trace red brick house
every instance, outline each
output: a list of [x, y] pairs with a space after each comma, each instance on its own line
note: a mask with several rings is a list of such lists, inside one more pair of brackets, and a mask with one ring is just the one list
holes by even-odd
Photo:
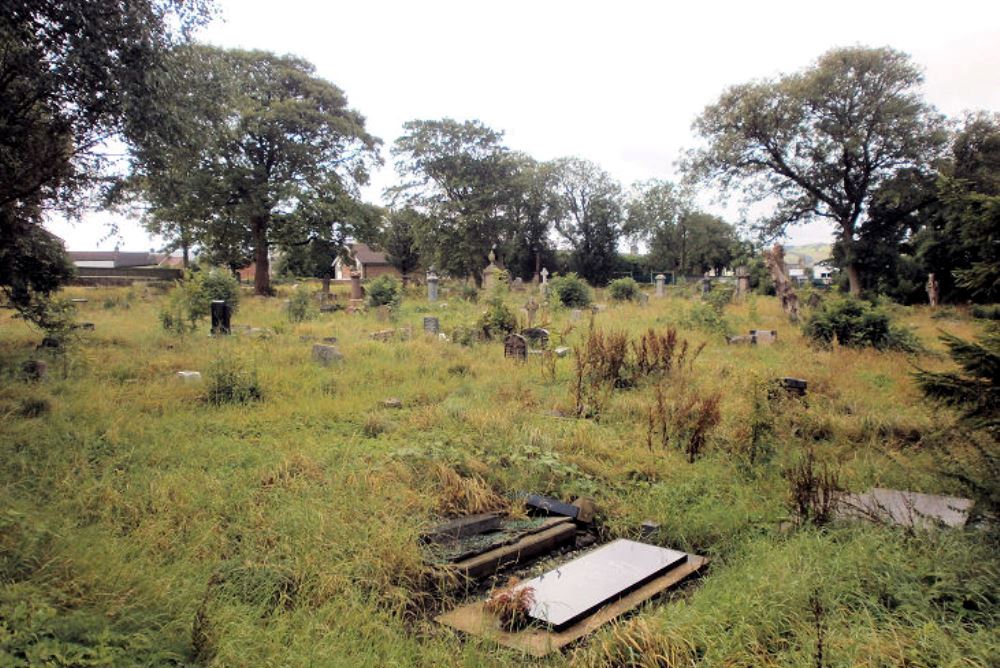
[[384, 252], [377, 251], [365, 244], [358, 243], [348, 246], [349, 254], [353, 261], [344, 262], [339, 256], [334, 262], [334, 274], [336, 280], [349, 280], [351, 271], [359, 272], [362, 279], [369, 279], [384, 275], [390, 275], [398, 278], [402, 277], [399, 271], [389, 263]]

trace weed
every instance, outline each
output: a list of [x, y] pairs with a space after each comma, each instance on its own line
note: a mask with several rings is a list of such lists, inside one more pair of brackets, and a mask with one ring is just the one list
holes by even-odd
[[809, 446], [800, 460], [784, 471], [784, 476], [789, 481], [792, 505], [799, 519], [810, 522], [817, 526], [822, 526], [830, 522], [833, 517], [837, 495], [840, 490], [838, 473], [826, 464], [818, 465], [813, 449]]
[[526, 586], [521, 586], [519, 579], [513, 577], [509, 579], [503, 588], [492, 590], [484, 605], [484, 609], [497, 616], [503, 629], [509, 631], [513, 631], [524, 627], [529, 621], [528, 614], [535, 602], [534, 588]]
[[207, 372], [207, 386], [204, 397], [207, 402], [214, 405], [233, 404], [244, 404], [262, 399], [263, 395], [255, 369], [249, 369], [238, 359], [231, 357], [224, 357], [216, 360], [212, 363]]

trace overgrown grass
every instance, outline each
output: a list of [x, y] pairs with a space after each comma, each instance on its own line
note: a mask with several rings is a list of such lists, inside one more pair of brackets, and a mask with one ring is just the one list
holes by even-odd
[[[822, 638], [824, 665], [995, 666], [999, 648], [995, 533], [978, 530], [909, 534], [880, 526], [788, 527], [796, 503], [784, 474], [810, 450], [851, 491], [877, 485], [952, 494], [968, 491], [938, 471], [932, 445], [947, 436], [953, 416], [922, 401], [906, 353], [840, 348], [813, 349], [771, 298], [724, 307], [733, 330], [778, 329], [774, 346], [729, 347], [715, 334], [685, 324], [692, 302], [683, 296], [613, 306], [595, 315], [594, 329], [638, 339], [650, 329], [706, 346], [681, 379], [651, 378], [608, 389], [598, 420], [553, 417], [573, 414], [574, 358], [505, 360], [500, 342], [460, 346], [422, 335], [421, 316], [438, 315], [442, 332], [475, 325], [483, 307], [450, 297], [446, 305], [406, 298], [397, 313], [399, 326], [413, 325], [413, 339], [382, 344], [367, 335], [386, 326], [375, 315], [326, 314], [290, 325], [282, 300], [245, 296], [233, 324], [273, 329], [275, 336], [208, 337], [208, 327], [181, 337], [162, 330], [157, 318], [164, 297], [153, 290], [72, 289], [67, 296], [86, 296], [80, 316], [96, 325], [71, 352], [66, 369], [31, 384], [18, 379], [23, 361], [46, 356], [34, 348], [41, 336], [0, 313], [0, 665], [109, 665], [525, 665], [523, 655], [441, 629], [429, 619], [440, 592], [422, 558], [417, 535], [441, 517], [507, 506], [516, 491], [596, 498], [605, 537], [638, 536], [642, 520], [661, 524], [652, 541], [712, 557], [708, 576], [668, 604], [655, 605], [543, 665], [816, 665], [818, 638]], [[668, 394], [684, 386], [676, 398], [718, 396], [718, 423], [706, 432], [694, 462], [682, 447], [647, 447], [648, 418], [659, 386]], [[903, 309], [896, 315], [922, 338], [921, 368], [949, 368], [936, 335], [939, 327], [970, 339], [982, 324], [969, 319], [934, 320], [930, 309]], [[207, 372], [220, 360], [239, 360], [244, 370], [255, 370], [259, 402], [204, 402], [213, 382]], [[582, 347], [589, 329], [566, 309], [540, 310], [536, 319], [564, 345]], [[768, 398], [762, 388], [778, 375], [808, 379], [807, 400]], [[333, 336], [345, 360], [325, 368], [311, 360], [311, 339]], [[203, 384], [183, 384], [175, 375], [178, 370], [202, 370]], [[505, 299], [516, 314], [525, 297], [515, 292]], [[403, 400], [401, 410], [380, 405], [389, 396]]]

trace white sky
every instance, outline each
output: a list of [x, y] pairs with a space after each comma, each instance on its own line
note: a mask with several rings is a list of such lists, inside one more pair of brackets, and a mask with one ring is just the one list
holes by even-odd
[[[595, 161], [626, 185], [638, 179], [676, 178], [675, 163], [684, 148], [692, 146], [691, 121], [729, 85], [801, 69], [830, 47], [847, 45], [890, 46], [907, 52], [926, 71], [925, 98], [950, 117], [975, 109], [1000, 110], [1000, 1], [907, 2], [874, 0], [689, 2], [680, 7], [668, 2], [552, 0], [489, 2], [443, 0], [332, 2], [301, 0], [220, 0], [222, 17], [200, 33], [200, 39], [220, 46], [263, 49], [302, 56], [316, 65], [317, 74], [344, 88], [351, 105], [366, 116], [369, 131], [383, 139], [386, 164], [365, 195], [377, 202], [383, 188], [396, 182], [388, 149], [408, 119], [478, 119], [505, 133], [507, 145], [542, 160], [574, 155]], [[111, 214], [96, 212], [75, 225], [55, 220], [49, 226], [74, 250], [111, 248], [118, 242], [123, 250], [144, 250], [156, 245], [134, 222], [121, 221], [118, 237], [106, 238]], [[831, 228], [821, 223], [791, 229], [791, 244], [829, 241]]]

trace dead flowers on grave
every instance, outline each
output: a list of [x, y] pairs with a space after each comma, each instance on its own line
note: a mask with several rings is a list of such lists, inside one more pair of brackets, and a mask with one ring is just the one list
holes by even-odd
[[510, 577], [504, 587], [494, 590], [483, 606], [486, 611], [496, 616], [502, 629], [513, 632], [523, 628], [529, 623], [529, 612], [534, 604], [534, 587], [519, 587], [520, 582], [519, 578]]

